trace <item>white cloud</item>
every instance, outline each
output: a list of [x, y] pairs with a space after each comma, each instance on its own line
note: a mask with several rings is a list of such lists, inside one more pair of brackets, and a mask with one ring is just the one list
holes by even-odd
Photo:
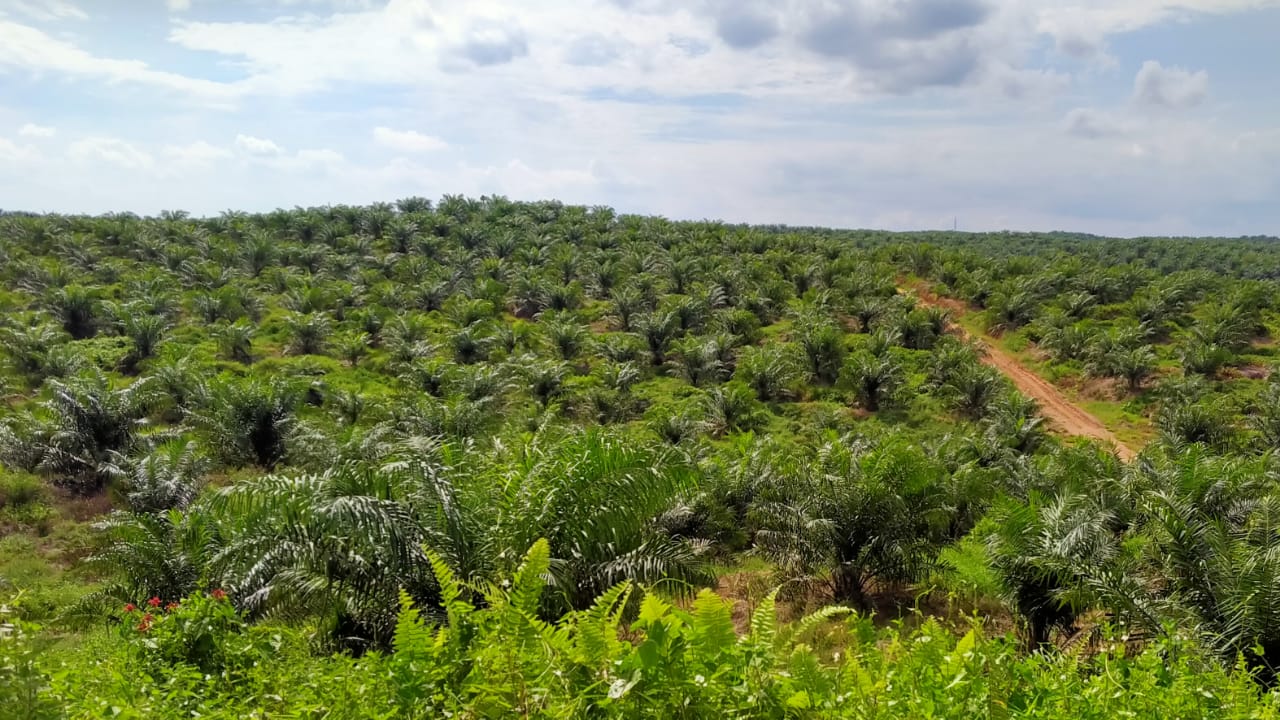
[[436, 137], [427, 135], [411, 130], [400, 131], [380, 126], [374, 129], [373, 134], [374, 140], [379, 144], [398, 151], [418, 153], [442, 150], [449, 147], [447, 143]]
[[[1125, 232], [1275, 228], [1280, 210], [1257, 201], [1280, 194], [1280, 158], [1265, 162], [1247, 149], [1273, 144], [1274, 99], [1233, 95], [1247, 82], [1221, 82], [1232, 66], [1214, 67], [1214, 95], [1227, 113], [1147, 112], [1133, 69], [1104, 64], [1109, 45], [1130, 42], [1117, 35], [1162, 21], [1161, 33], [1195, 32], [1199, 14], [1260, 6], [1261, 0], [545, 0], [533, 11], [514, 0], [260, 0], [220, 4], [217, 23], [165, 17], [163, 2], [148, 0], [153, 27], [169, 27], [166, 47], [134, 25], [116, 46], [75, 44], [84, 26], [17, 26], [18, 50], [6, 46], [19, 13], [0, 18], [0, 78], [39, 82], [102, 111], [89, 119], [92, 134], [126, 138], [34, 162], [18, 173], [2, 158], [49, 148], [15, 129], [0, 147], [0, 194], [7, 206], [98, 211], [184, 207], [198, 212], [385, 200], [410, 194], [497, 194], [608, 205], [671, 216], [895, 227], [948, 226], [954, 213], [967, 228], [1010, 227]], [[1208, 76], [1157, 64], [1159, 79], [1146, 90], [1161, 108], [1205, 102]], [[27, 107], [21, 92], [0, 102], [0, 128], [15, 128], [34, 117], [75, 140], [86, 119], [68, 109]], [[108, 3], [84, 3], [98, 23], [126, 19]], [[154, 64], [100, 56], [132, 45]], [[1168, 66], [1189, 62], [1169, 44]]]
[[1135, 77], [1134, 86], [1134, 100], [1143, 105], [1182, 108], [1199, 105], [1208, 95], [1209, 77], [1206, 71], [1191, 72], [1181, 68], [1165, 68], [1157, 61], [1146, 61]]
[[52, 138], [56, 133], [56, 128], [49, 126], [43, 126], [32, 123], [26, 123], [18, 131], [20, 136], [34, 138]]
[[68, 149], [68, 154], [72, 159], [87, 163], [100, 161], [123, 168], [135, 170], [148, 169], [154, 166], [154, 160], [150, 154], [121, 139], [108, 137], [88, 137], [72, 143]]
[[338, 151], [326, 148], [317, 149], [302, 149], [285, 166], [297, 168], [333, 168], [345, 162], [345, 156]]
[[191, 0], [165, 0], [167, 8], [172, 12], [182, 12], [190, 9], [192, 2]]
[[1119, 135], [1127, 132], [1124, 123], [1112, 114], [1088, 108], [1076, 108], [1067, 113], [1063, 122], [1063, 128], [1066, 133], [1078, 137], [1089, 139], [1095, 139]]
[[54, 72], [82, 78], [119, 82], [132, 82], [189, 93], [209, 99], [225, 101], [235, 94], [232, 88], [218, 83], [152, 69], [144, 62], [136, 60], [120, 60], [95, 56], [68, 41], [55, 38], [44, 32], [26, 25], [0, 19], [0, 69], [9, 68], [35, 73]]
[[237, 134], [235, 141], [236, 147], [250, 155], [258, 157], [273, 157], [283, 154], [282, 148], [272, 141], [268, 139], [259, 138], [242, 134]]
[[20, 162], [32, 159], [36, 156], [32, 148], [19, 145], [8, 139], [0, 137], [0, 160], [12, 165]]
[[64, 0], [0, 0], [0, 17], [9, 12], [19, 14], [39, 22], [50, 22], [68, 19], [85, 21], [90, 17], [77, 6]]
[[198, 141], [185, 145], [166, 145], [163, 152], [167, 158], [186, 165], [194, 165], [201, 166], [208, 165], [218, 160], [231, 157], [233, 153], [228, 149], [216, 146], [204, 141]]

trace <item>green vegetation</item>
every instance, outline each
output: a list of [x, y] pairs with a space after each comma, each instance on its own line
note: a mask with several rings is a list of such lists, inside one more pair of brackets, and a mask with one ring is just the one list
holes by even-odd
[[[0, 707], [18, 717], [708, 717], [1273, 717], [1280, 649], [1280, 503], [1272, 450], [1280, 437], [1280, 382], [1269, 380], [1280, 247], [1269, 240], [1116, 240], [1060, 235], [893, 234], [664, 221], [560, 204], [447, 198], [206, 218], [0, 215], [0, 531]], [[948, 327], [953, 320], [1059, 386], [1142, 454], [1128, 465], [1097, 445], [1053, 435], [1036, 408]], [[929, 288], [928, 304], [898, 287]]]

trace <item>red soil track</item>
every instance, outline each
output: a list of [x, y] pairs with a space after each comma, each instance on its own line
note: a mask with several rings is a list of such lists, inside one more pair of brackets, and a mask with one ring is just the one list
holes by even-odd
[[[1127, 462], [1134, 458], [1137, 454], [1124, 444], [1094, 416], [1070, 401], [1053, 385], [1025, 367], [1013, 357], [1001, 350], [978, 339], [978, 343], [984, 348], [983, 362], [996, 369], [1009, 378], [1021, 393], [1037, 401], [1040, 405], [1042, 414], [1056, 430], [1067, 435], [1084, 437], [1100, 441], [1105, 445], [1113, 446], [1119, 458]], [[956, 318], [968, 313], [969, 309], [959, 301], [934, 295], [918, 287], [912, 292], [922, 304], [945, 308]], [[953, 323], [950, 329], [962, 337], [972, 340], [972, 336], [963, 328]]]

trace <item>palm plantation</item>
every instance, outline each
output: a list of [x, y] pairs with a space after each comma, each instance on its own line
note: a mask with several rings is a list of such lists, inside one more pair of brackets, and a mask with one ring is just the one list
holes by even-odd
[[[210, 217], [0, 215], [0, 392], [0, 522], [6, 554], [40, 566], [0, 560], [1, 642], [0, 699], [77, 707], [75, 717], [94, 716], [93, 700], [143, 688], [129, 704], [161, 716], [267, 711], [318, 716], [346, 677], [395, 716], [637, 716], [649, 707], [677, 716], [870, 716], [883, 700], [922, 716], [930, 692], [959, 708], [978, 694], [1011, 707], [1029, 686], [1062, 708], [1123, 666], [1116, 702], [1145, 712], [1235, 708], [1270, 717], [1280, 652], [1280, 521], [1274, 452], [1280, 433], [1280, 382], [1271, 379], [1280, 249], [1256, 240], [1111, 240], [1061, 234], [1018, 237], [941, 233], [899, 234], [681, 222], [547, 202], [451, 197]], [[1088, 407], [1141, 454], [1126, 465], [1108, 448], [1063, 435], [956, 331], [957, 325]], [[48, 638], [71, 638], [51, 652], [64, 671], [34, 658]], [[264, 689], [252, 702], [230, 693], [241, 680]], [[888, 676], [906, 679], [877, 695], [867, 690]]]

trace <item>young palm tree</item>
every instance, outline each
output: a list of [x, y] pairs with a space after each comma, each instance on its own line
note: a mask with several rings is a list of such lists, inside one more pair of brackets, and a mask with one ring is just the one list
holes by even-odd
[[19, 373], [37, 381], [45, 378], [49, 355], [54, 349], [62, 344], [66, 336], [63, 330], [52, 325], [42, 324], [29, 327], [0, 327], [0, 343], [12, 366]]
[[200, 451], [196, 443], [189, 441], [170, 443], [147, 455], [136, 457], [120, 453], [112, 453], [110, 462], [104, 466], [104, 472], [112, 478], [124, 494], [132, 513], [157, 513], [187, 509], [196, 498], [211, 467], [211, 463]]
[[852, 389], [857, 400], [867, 411], [874, 412], [893, 403], [906, 380], [906, 374], [900, 364], [887, 354], [878, 357], [866, 352], [855, 354], [846, 362], [841, 379]]
[[1044, 500], [1033, 498], [1031, 504], [1008, 503], [993, 514], [987, 541], [991, 564], [1004, 588], [1006, 602], [1023, 624], [1027, 648], [1033, 650], [1048, 645], [1053, 630], [1070, 631], [1087, 605], [1085, 599], [1072, 591], [1088, 584], [1089, 577], [1097, 577], [1118, 552], [1111, 514], [1085, 493], [1066, 490], [1057, 497]]
[[565, 380], [570, 374], [570, 368], [563, 363], [542, 361], [524, 365], [524, 372], [530, 391], [544, 408], [549, 407], [550, 402], [562, 394]]
[[338, 357], [346, 362], [349, 367], [355, 368], [359, 363], [360, 359], [367, 355], [370, 349], [371, 340], [368, 334], [361, 332], [349, 332], [339, 336], [335, 342], [335, 349]]
[[219, 587], [210, 565], [221, 545], [219, 527], [207, 513], [170, 510], [156, 513], [112, 513], [99, 526], [107, 538], [105, 549], [86, 560], [87, 564], [105, 572], [110, 579], [104, 587], [80, 603], [82, 609], [110, 602], [113, 615], [125, 602], [139, 603], [150, 598], [159, 598], [162, 603], [181, 601], [200, 588]]
[[1211, 377], [1217, 374], [1220, 369], [1231, 362], [1233, 358], [1233, 353], [1225, 347], [1209, 342], [1195, 335], [1193, 329], [1193, 335], [1187, 339], [1178, 352], [1185, 372], [1203, 375]]
[[327, 345], [327, 341], [332, 331], [332, 324], [327, 315], [320, 313], [306, 315], [294, 314], [286, 319], [286, 324], [290, 339], [287, 349], [291, 355], [323, 355]]
[[598, 431], [580, 431], [561, 438], [540, 438], [522, 452], [524, 460], [506, 472], [505, 486], [494, 528], [494, 547], [504, 549], [499, 556], [506, 565], [519, 560], [521, 550], [539, 537], [548, 539], [552, 554], [550, 611], [587, 608], [599, 593], [626, 579], [647, 583], [670, 577], [697, 582], [707, 581], [699, 545], [659, 533], [655, 520], [694, 485], [694, 471], [677, 451], [649, 447], [621, 434]]
[[838, 327], [828, 321], [807, 319], [801, 321], [797, 329], [797, 341], [802, 350], [808, 372], [811, 380], [816, 383], [830, 385], [837, 380], [844, 360], [845, 352], [842, 335]]
[[1265, 388], [1256, 399], [1247, 420], [1248, 424], [1258, 435], [1258, 440], [1261, 447], [1269, 449], [1280, 446], [1280, 376], [1272, 375]]
[[735, 432], [749, 432], [762, 426], [765, 421], [765, 410], [750, 387], [739, 381], [731, 381], [722, 385], [710, 389], [705, 396], [706, 421], [709, 428], [717, 435]]
[[1038, 302], [1034, 294], [1025, 288], [1013, 288], [994, 292], [988, 300], [986, 305], [989, 317], [988, 330], [996, 334], [1018, 329], [1034, 319], [1038, 309]]
[[744, 348], [733, 377], [745, 383], [754, 390], [758, 399], [765, 402], [778, 402], [790, 399], [795, 395], [803, 375], [800, 362], [785, 346], [775, 345]]
[[939, 388], [939, 393], [950, 400], [953, 407], [969, 418], [976, 419], [984, 416], [993, 402], [999, 395], [1004, 386], [1003, 381], [998, 372], [977, 362], [969, 362], [956, 368]]
[[1188, 402], [1166, 401], [1162, 405], [1156, 419], [1161, 441], [1172, 447], [1181, 447], [1188, 444], [1201, 443], [1220, 452], [1231, 448], [1235, 437], [1234, 419], [1220, 404], [1211, 402]]
[[715, 342], [706, 338], [690, 336], [675, 344], [673, 363], [679, 370], [682, 377], [695, 387], [702, 387], [718, 383], [727, 378], [729, 368], [723, 360]]
[[97, 324], [100, 311], [100, 302], [96, 291], [79, 285], [68, 285], [49, 291], [47, 298], [47, 303], [51, 311], [60, 321], [64, 330], [74, 339], [83, 339], [91, 337], [97, 332]]
[[461, 328], [453, 333], [449, 338], [454, 360], [460, 364], [469, 365], [487, 360], [493, 343], [492, 339], [482, 327], [473, 325]]
[[547, 344], [551, 347], [560, 360], [569, 361], [575, 360], [590, 347], [591, 337], [587, 328], [569, 316], [557, 315], [554, 319], [545, 323], [544, 330]]
[[667, 353], [679, 330], [679, 319], [673, 312], [655, 312], [639, 316], [634, 322], [635, 331], [644, 341], [649, 353], [652, 365], [659, 368], [667, 362]]
[[295, 411], [302, 402], [303, 393], [297, 386], [283, 379], [266, 380], [224, 380], [211, 385], [200, 407], [192, 413], [196, 423], [207, 436], [209, 449], [223, 461], [234, 466], [252, 464], [270, 470], [285, 458], [288, 438], [296, 423]]
[[1092, 334], [1080, 325], [1073, 324], [1059, 327], [1048, 328], [1041, 336], [1038, 345], [1052, 354], [1055, 359], [1060, 361], [1081, 359], [1085, 357], [1092, 340]]
[[214, 330], [214, 336], [217, 343], [219, 355], [224, 359], [251, 365], [254, 359], [252, 349], [255, 329], [253, 325], [243, 320], [239, 320], [234, 323], [220, 326]]
[[41, 404], [49, 419], [49, 432], [43, 446], [40, 468], [54, 476], [56, 480], [80, 491], [95, 491], [108, 479], [107, 464], [113, 452], [127, 452], [135, 446], [145, 417], [157, 402], [156, 386], [149, 378], [143, 378], [124, 388], [113, 388], [109, 379], [99, 371], [92, 372], [65, 381], [51, 380], [47, 383], [51, 398]]
[[403, 588], [420, 607], [431, 607], [437, 601], [423, 544], [428, 535], [407, 501], [410, 490], [399, 476], [345, 463], [322, 474], [293, 477], [270, 475], [225, 487], [210, 499], [209, 513], [224, 519], [229, 530], [225, 543], [210, 562], [222, 584], [250, 616], [319, 621], [322, 644], [334, 649], [361, 651], [389, 646], [399, 606], [398, 595]]
[[140, 313], [136, 314], [127, 310], [121, 320], [123, 333], [130, 341], [133, 346], [122, 362], [123, 366], [130, 372], [135, 371], [139, 363], [154, 356], [158, 347], [171, 325], [168, 319], [160, 315]]
[[905, 443], [867, 451], [846, 438], [823, 446], [813, 461], [783, 460], [786, 470], [778, 479], [783, 485], [753, 503], [751, 513], [759, 528], [756, 534], [757, 546], [791, 578], [827, 577], [835, 600], [865, 606], [872, 582], [899, 582], [917, 579], [934, 560], [945, 524], [942, 468]]

